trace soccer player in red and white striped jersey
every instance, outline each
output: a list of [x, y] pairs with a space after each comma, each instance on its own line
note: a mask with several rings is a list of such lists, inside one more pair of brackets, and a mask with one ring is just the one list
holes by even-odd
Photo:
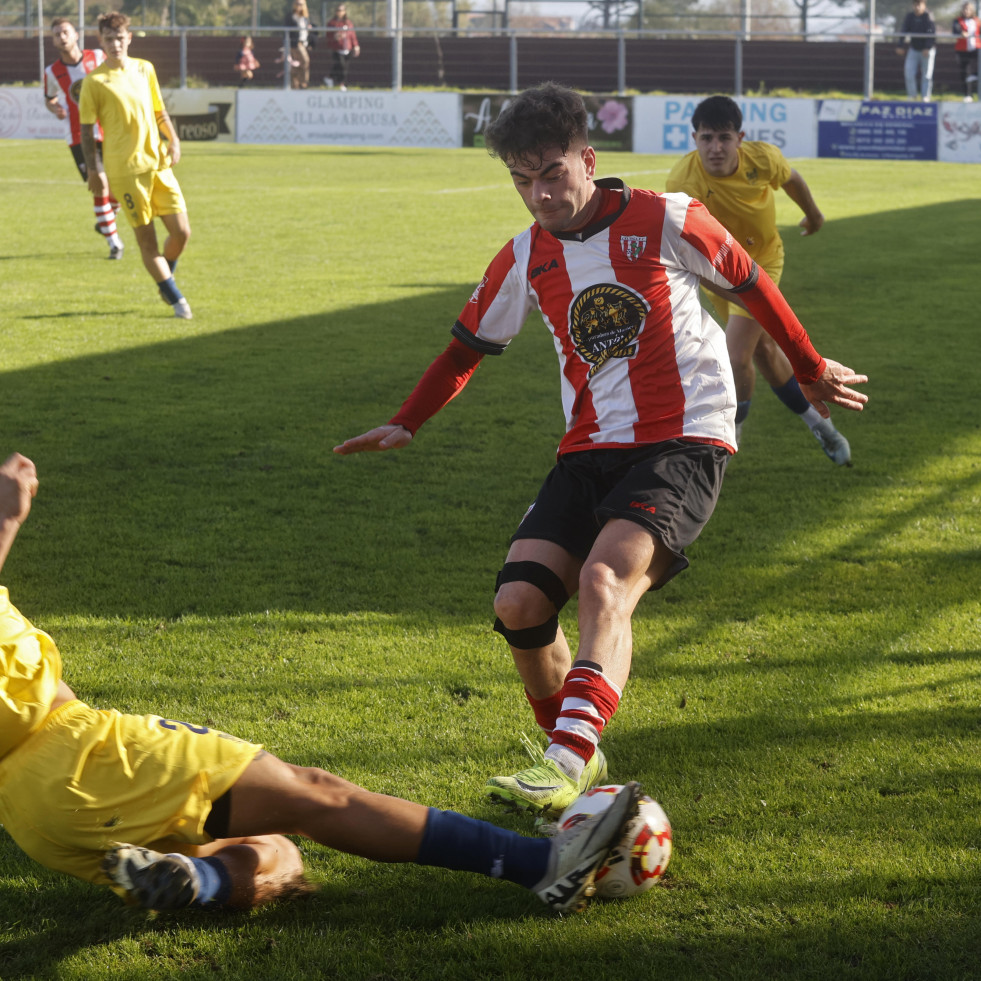
[[[82, 179], [87, 181], [87, 172], [81, 145], [81, 133], [79, 117], [79, 95], [83, 78], [106, 59], [102, 49], [81, 49], [75, 26], [67, 18], [57, 17], [51, 23], [53, 44], [60, 58], [45, 68], [45, 104], [47, 109], [60, 120], [66, 121], [66, 139]], [[122, 259], [123, 245], [116, 226], [115, 213], [119, 206], [110, 194], [92, 196], [97, 230], [108, 242], [110, 259]], [[96, 135], [101, 144], [101, 131]]]
[[[556, 463], [520, 524], [497, 582], [495, 629], [506, 638], [537, 722], [550, 741], [531, 766], [512, 776], [492, 777], [485, 790], [491, 799], [550, 818], [608, 775], [599, 738], [616, 709], [632, 664], [631, 617], [638, 602], [649, 589], [659, 589], [689, 564], [683, 550], [694, 541], [714, 509], [728, 458], [735, 450], [736, 393], [723, 332], [699, 303], [699, 285], [740, 300], [786, 354], [805, 395], [823, 417], [829, 403], [860, 411], [868, 397], [848, 387], [868, 379], [816, 353], [803, 327], [768, 275], [701, 204], [684, 193], [663, 194], [628, 187], [618, 179], [595, 180], [596, 156], [588, 142], [587, 115], [581, 96], [551, 82], [515, 97], [486, 132], [487, 146], [508, 168], [515, 188], [536, 221], [499, 250], [452, 329], [452, 339], [390, 422], [334, 447], [339, 455], [407, 446], [423, 423], [461, 391], [484, 355], [501, 355], [536, 308], [554, 338], [566, 426]], [[574, 663], [557, 617], [564, 603], [578, 590], [579, 646]]]

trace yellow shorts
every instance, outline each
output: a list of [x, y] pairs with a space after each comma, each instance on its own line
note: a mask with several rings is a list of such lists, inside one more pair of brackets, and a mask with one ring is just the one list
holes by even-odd
[[170, 167], [162, 170], [130, 175], [114, 176], [110, 181], [112, 194], [120, 202], [132, 228], [149, 224], [155, 216], [185, 213], [186, 207], [180, 187]]
[[77, 699], [60, 707], [49, 716], [42, 727], [0, 760], [0, 823], [26, 853], [45, 866], [98, 884], [113, 885], [99, 868], [105, 852], [116, 841], [193, 854], [195, 845], [213, 840], [203, 828], [213, 802], [230, 789], [263, 747], [207, 728], [151, 716], [137, 716], [93, 709]]
[[[724, 328], [730, 316], [740, 316], [752, 319], [752, 315], [744, 308], [735, 303], [730, 302], [714, 293], [705, 292], [715, 312], [717, 318]], [[765, 264], [759, 263], [778, 287], [781, 278], [784, 265], [784, 255], [781, 251], [779, 256]]]

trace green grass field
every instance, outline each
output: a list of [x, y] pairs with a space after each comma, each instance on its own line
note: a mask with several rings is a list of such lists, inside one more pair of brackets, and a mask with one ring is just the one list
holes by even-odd
[[[529, 220], [501, 167], [482, 152], [187, 145], [179, 173], [195, 234], [177, 273], [196, 319], [176, 321], [157, 298], [127, 228], [125, 260], [111, 264], [93, 231], [89, 200], [62, 144], [5, 141], [0, 148], [2, 320], [0, 456], [16, 448], [36, 459], [43, 488], [3, 574], [16, 605], [60, 642], [67, 681], [91, 704], [202, 722], [260, 742], [292, 762], [325, 766], [369, 787], [531, 830], [484, 804], [480, 791], [486, 776], [523, 766], [518, 733], [535, 729], [502, 640], [491, 632], [493, 583], [512, 531], [548, 468], [562, 429], [557, 373], [548, 332], [533, 322], [502, 359], [487, 359], [465, 391], [401, 453], [335, 458], [331, 446], [389, 418], [434, 355], [493, 253]], [[638, 607], [633, 673], [620, 709], [603, 740], [615, 780], [639, 779], [672, 817], [676, 852], [661, 884], [641, 898], [555, 919], [531, 896], [510, 885], [434, 869], [380, 866], [304, 844], [316, 896], [251, 912], [148, 915], [95, 888], [41, 869], [0, 833], [0, 978], [8, 979], [627, 979], [970, 979], [981, 973], [979, 728], [981, 435], [977, 405], [978, 168], [941, 163], [796, 161], [829, 220], [818, 237], [800, 239], [792, 202], [780, 202], [789, 256], [783, 287], [822, 352], [870, 375], [868, 411], [835, 416], [853, 446], [854, 469], [834, 468], [801, 424], [761, 387], [715, 516], [691, 551], [692, 569]], [[599, 173], [662, 189], [669, 158], [603, 154]], [[562, 619], [574, 638], [574, 602]]]

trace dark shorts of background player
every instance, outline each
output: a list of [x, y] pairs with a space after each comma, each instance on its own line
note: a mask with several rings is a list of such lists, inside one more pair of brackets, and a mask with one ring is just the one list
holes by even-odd
[[[88, 181], [87, 170], [81, 144], [70, 145], [70, 150], [83, 181]], [[102, 141], [95, 141], [95, 145], [97, 153], [101, 158]]]
[[696, 539], [715, 508], [730, 454], [725, 448], [677, 439], [637, 448], [588, 450], [563, 455], [547, 476], [533, 505], [529, 509], [511, 540], [540, 539], [552, 542], [585, 561], [604, 523], [611, 518], [622, 518], [642, 525], [674, 554], [675, 560], [652, 589], [659, 589], [690, 564], [683, 550]]

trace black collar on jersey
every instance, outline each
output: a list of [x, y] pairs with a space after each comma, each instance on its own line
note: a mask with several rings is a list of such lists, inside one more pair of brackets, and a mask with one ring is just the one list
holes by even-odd
[[631, 190], [620, 178], [605, 178], [594, 181], [595, 186], [614, 191], [620, 191], [622, 199], [619, 208], [595, 222], [588, 225], [580, 231], [567, 233], [551, 233], [556, 239], [574, 241], [584, 241], [595, 234], [608, 228], [623, 212], [629, 202]]

